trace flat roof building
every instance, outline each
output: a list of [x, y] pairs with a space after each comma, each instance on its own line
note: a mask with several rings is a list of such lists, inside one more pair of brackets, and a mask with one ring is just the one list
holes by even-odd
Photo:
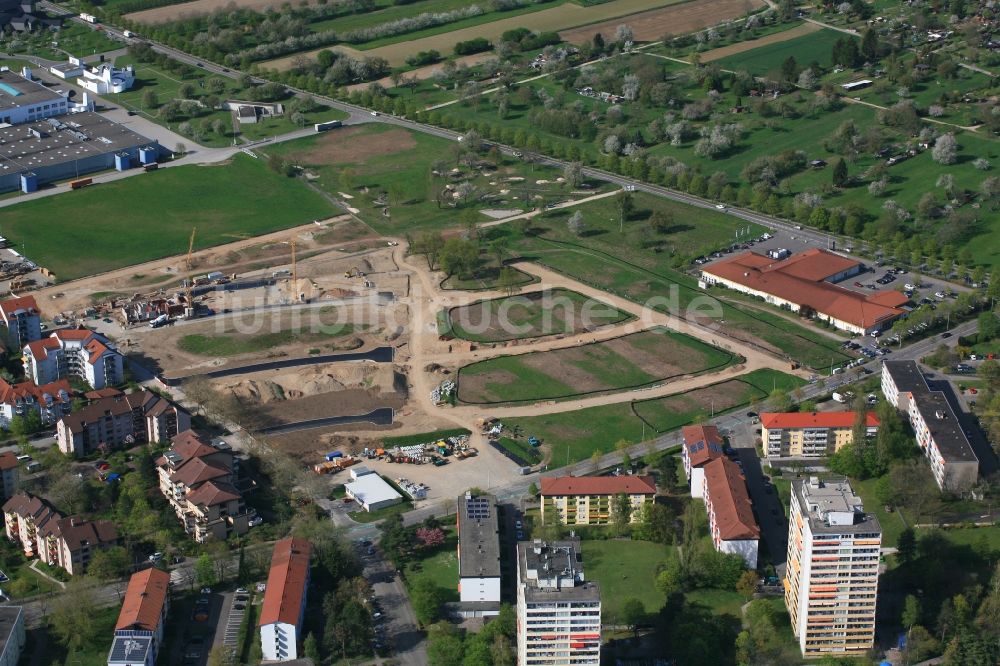
[[876, 516], [865, 513], [861, 499], [855, 494], [848, 480], [841, 478], [823, 481], [815, 476], [805, 480], [793, 480], [791, 491], [788, 548], [785, 581], [785, 600], [794, 633], [804, 657], [818, 657], [826, 655], [862, 655], [873, 647], [881, 539], [881, 528]]
[[519, 666], [562, 665], [599, 665], [601, 640], [601, 598], [599, 584], [586, 581], [579, 538], [553, 542], [534, 541], [517, 543], [517, 662]]
[[498, 505], [493, 495], [474, 495], [468, 492], [458, 498], [458, 512], [457, 516], [460, 602], [487, 602], [495, 605], [495, 609], [487, 610], [481, 606], [478, 615], [496, 615], [499, 611], [501, 596], [501, 578]]
[[289, 537], [275, 543], [259, 621], [260, 637], [264, 661], [290, 661], [298, 658], [298, 644], [301, 634], [310, 578], [310, 566], [311, 544], [303, 539]]
[[781, 260], [777, 260], [754, 252], [746, 252], [723, 259], [701, 270], [704, 285], [720, 285], [760, 298], [773, 305], [829, 322], [838, 329], [865, 335], [885, 328], [905, 313], [900, 307], [908, 300], [902, 293], [890, 290], [867, 294], [839, 286], [834, 283], [856, 275], [863, 270], [863, 265], [855, 260], [820, 249], [813, 248]]
[[0, 666], [17, 666], [26, 642], [23, 607], [19, 606], [0, 606]]
[[346, 483], [344, 487], [347, 495], [359, 503], [368, 512], [376, 511], [383, 508], [397, 504], [403, 501], [402, 495], [398, 492], [379, 475], [374, 473], [370, 473], [359, 477], [353, 481]]
[[960, 421], [944, 392], [931, 390], [916, 361], [887, 361], [883, 364], [881, 385], [883, 394], [888, 401], [905, 413], [916, 436], [916, 441], [927, 458], [935, 481], [941, 490], [958, 492], [972, 488], [978, 481], [979, 461]]

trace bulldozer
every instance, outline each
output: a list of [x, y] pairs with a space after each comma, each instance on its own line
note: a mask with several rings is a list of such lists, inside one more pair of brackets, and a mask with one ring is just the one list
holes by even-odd
[[365, 274], [356, 267], [353, 267], [347, 271], [345, 271], [344, 275], [346, 278], [363, 277]]

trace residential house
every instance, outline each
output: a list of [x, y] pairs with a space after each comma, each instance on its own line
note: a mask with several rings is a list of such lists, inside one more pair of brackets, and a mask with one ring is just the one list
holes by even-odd
[[165, 620], [169, 609], [169, 595], [170, 573], [151, 567], [132, 575], [125, 593], [121, 610], [116, 624], [114, 637], [108, 660], [108, 666], [154, 666], [163, 640]]
[[561, 523], [571, 525], [610, 524], [612, 499], [622, 493], [628, 498], [631, 509], [630, 521], [636, 522], [640, 520], [644, 504], [653, 502], [656, 494], [655, 480], [650, 476], [621, 475], [598, 477], [542, 477], [541, 482], [541, 517], [544, 524], [547, 512], [554, 513]]
[[310, 566], [311, 544], [303, 539], [289, 537], [281, 540], [275, 544], [259, 620], [260, 638], [264, 661], [290, 661], [298, 658], [299, 652], [298, 645], [301, 635], [310, 577]]
[[250, 518], [240, 492], [235, 485], [238, 474], [236, 460], [231, 451], [221, 450], [202, 441], [194, 431], [188, 430], [175, 436], [170, 449], [156, 461], [160, 490], [169, 503], [188, 534], [199, 543], [210, 539], [225, 540], [233, 534], [241, 535], [248, 531]]
[[682, 427], [682, 464], [691, 488], [691, 497], [702, 498], [704, 490], [704, 466], [709, 462], [718, 458], [724, 457], [724, 442], [716, 426], [710, 425], [696, 425]]
[[23, 297], [10, 299], [0, 302], [0, 319], [5, 330], [10, 350], [19, 350], [32, 341], [40, 340], [42, 336], [40, 311], [33, 296], [25, 296]]
[[113, 449], [147, 442], [164, 443], [176, 434], [190, 429], [190, 416], [186, 411], [166, 399], [148, 391], [139, 391], [132, 393], [100, 398], [76, 412], [62, 417], [56, 423], [57, 444], [62, 452], [80, 458], [100, 449]]
[[26, 377], [37, 384], [46, 384], [61, 379], [76, 378], [85, 382], [95, 389], [121, 384], [124, 380], [124, 358], [104, 336], [85, 328], [58, 330], [48, 337], [27, 343], [23, 348], [23, 364]]
[[12, 419], [16, 416], [26, 417], [32, 413], [37, 414], [42, 426], [52, 426], [61, 416], [71, 413], [72, 405], [72, 390], [67, 380], [63, 379], [39, 386], [33, 380], [12, 384], [0, 377], [0, 427], [9, 429]]
[[[857, 416], [852, 410], [843, 412], [818, 412], [762, 413], [760, 417], [762, 429], [762, 441], [766, 458], [812, 458], [828, 456], [853, 443], [854, 429]], [[874, 437], [877, 433], [879, 422], [878, 418], [872, 411], [865, 414], [865, 432], [866, 438]]]
[[739, 555], [749, 569], [756, 569], [757, 564], [760, 529], [753, 512], [753, 507], [747, 489], [745, 478], [738, 465], [727, 457], [723, 456], [712, 460], [704, 465], [704, 501], [709, 520], [709, 532], [715, 549], [720, 552]]

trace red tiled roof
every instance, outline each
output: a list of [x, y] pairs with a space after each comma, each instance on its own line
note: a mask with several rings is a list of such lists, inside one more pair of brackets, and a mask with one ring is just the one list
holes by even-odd
[[0, 471], [4, 471], [15, 468], [17, 467], [18, 463], [16, 456], [13, 452], [6, 452], [0, 453]]
[[148, 391], [143, 390], [134, 393], [100, 399], [95, 401], [78, 411], [61, 417], [60, 421], [71, 432], [81, 432], [90, 424], [98, 421], [107, 415], [120, 416], [134, 410], [143, 409], [149, 400], [158, 399], [156, 395]]
[[89, 353], [88, 361], [92, 366], [108, 349], [108, 347], [95, 338], [86, 344], [85, 348]]
[[229, 475], [232, 471], [223, 465], [208, 462], [199, 456], [185, 461], [170, 474], [170, 482], [179, 483], [191, 488], [195, 487], [206, 481]]
[[897, 306], [906, 302], [906, 298], [897, 292], [888, 295], [884, 292], [868, 295], [827, 282], [826, 278], [855, 266], [857, 262], [826, 251], [814, 248], [777, 262], [759, 254], [748, 252], [724, 259], [704, 269], [703, 273], [745, 286], [756, 291], [766, 293], [786, 301], [810, 308], [817, 312], [857, 326], [869, 327], [904, 314]]
[[90, 336], [94, 335], [94, 331], [84, 328], [78, 328], [76, 329], [62, 329], [53, 333], [52, 336], [65, 341], [80, 341], [87, 340]]
[[24, 400], [30, 397], [40, 404], [46, 394], [52, 397], [54, 403], [61, 403], [60, 391], [64, 391], [69, 396], [72, 392], [69, 382], [65, 380], [60, 380], [39, 386], [31, 381], [21, 382], [13, 385], [0, 378], [0, 404], [15, 404], [19, 399]]
[[49, 349], [58, 349], [60, 346], [58, 340], [51, 338], [44, 339], [30, 342], [28, 342], [27, 347], [31, 356], [38, 360], [43, 360], [47, 357]]
[[113, 522], [106, 520], [91, 521], [79, 516], [72, 516], [53, 521], [48, 521], [44, 527], [39, 527], [39, 534], [44, 537], [50, 537], [63, 540], [70, 551], [78, 550], [86, 546], [98, 546], [114, 543], [118, 538], [117, 528]]
[[716, 426], [710, 425], [696, 425], [682, 427], [682, 434], [683, 442], [691, 467], [699, 467], [711, 460], [724, 455], [723, 446], [724, 442]]
[[724, 457], [713, 460], [704, 466], [705, 480], [705, 493], [712, 505], [715, 516], [717, 529], [722, 540], [740, 540], [759, 539], [760, 529], [753, 515], [752, 504], [747, 491], [745, 480], [736, 463]]
[[223, 482], [207, 481], [194, 490], [189, 492], [186, 497], [189, 503], [198, 506], [202, 506], [209, 507], [234, 500], [238, 500], [241, 496], [238, 490], [230, 484]]
[[39, 311], [35, 298], [31, 295], [22, 297], [10, 299], [0, 302], [0, 311], [5, 321], [20, 310], [26, 310], [37, 314]]
[[123, 395], [122, 391], [118, 389], [110, 387], [105, 387], [105, 388], [89, 391], [83, 394], [87, 400], [97, 400], [103, 398], [114, 397]]
[[258, 626], [281, 623], [294, 625], [298, 623], [309, 575], [309, 559], [312, 545], [304, 539], [290, 537], [276, 542], [274, 549]]
[[541, 492], [542, 496], [563, 495], [615, 495], [620, 493], [633, 494], [656, 494], [655, 479], [651, 476], [640, 476], [624, 475], [596, 477], [585, 476], [543, 477], [541, 481]]
[[149, 568], [133, 575], [129, 582], [115, 629], [120, 630], [141, 630], [155, 632], [159, 623], [168, 592], [170, 577], [168, 572], [155, 568]]
[[[828, 428], [849, 428], [854, 425], [856, 412], [851, 411], [842, 412], [804, 412], [782, 413], [763, 413], [760, 415], [762, 427], [766, 429]], [[871, 427], [877, 427], [880, 422], [875, 412], [866, 412], [866, 426]]]

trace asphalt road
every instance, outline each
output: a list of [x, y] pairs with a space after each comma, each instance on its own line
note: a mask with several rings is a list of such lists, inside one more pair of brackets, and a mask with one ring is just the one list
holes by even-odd
[[394, 412], [392, 408], [378, 408], [366, 414], [328, 417], [278, 425], [262, 428], [258, 431], [262, 434], [282, 434], [316, 428], [334, 426], [352, 423], [370, 423], [376, 425], [392, 425]]
[[190, 375], [183, 378], [174, 378], [160, 377], [160, 381], [169, 386], [179, 386], [186, 380], [196, 377], [203, 377], [213, 379], [257, 372], [340, 362], [359, 361], [368, 361], [380, 363], [391, 363], [394, 356], [394, 351], [392, 347], [383, 346], [364, 352], [355, 352], [335, 354], [318, 355], [265, 362], [230, 368], [223, 369], [197, 375]]

